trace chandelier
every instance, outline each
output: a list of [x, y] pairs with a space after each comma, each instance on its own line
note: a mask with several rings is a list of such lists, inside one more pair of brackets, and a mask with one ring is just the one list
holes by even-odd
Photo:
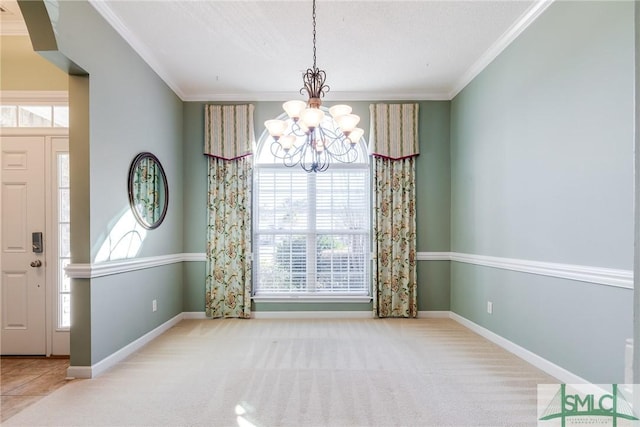
[[270, 149], [275, 158], [281, 159], [284, 165], [290, 167], [299, 165], [307, 172], [322, 172], [327, 170], [332, 162], [351, 163], [358, 158], [358, 150], [356, 145], [364, 133], [363, 129], [356, 127], [360, 119], [357, 115], [351, 113], [352, 109], [347, 105], [335, 105], [328, 109], [330, 117], [325, 117], [325, 113], [321, 106], [321, 98], [329, 91], [329, 87], [325, 82], [327, 73], [316, 66], [316, 0], [313, 0], [313, 66], [303, 73], [303, 86], [300, 90], [300, 94], [306, 93], [308, 97], [307, 102], [296, 100], [285, 102], [283, 108], [291, 120], [267, 120], [264, 125], [273, 139]]

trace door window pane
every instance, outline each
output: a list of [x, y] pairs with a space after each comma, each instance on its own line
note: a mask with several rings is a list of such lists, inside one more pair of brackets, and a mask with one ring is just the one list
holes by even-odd
[[65, 269], [70, 263], [70, 259], [61, 259], [59, 262], [59, 292], [64, 293], [70, 293], [70, 279], [66, 273]]
[[58, 154], [58, 184], [59, 188], [69, 188], [69, 154]]
[[68, 105], [34, 105], [6, 104], [0, 106], [0, 127], [10, 128], [14, 127], [41, 128], [46, 128], [57, 127], [68, 128], [69, 124], [69, 109]]
[[52, 127], [52, 106], [18, 106], [18, 114], [19, 120], [18, 127]]
[[60, 294], [60, 309], [61, 309], [59, 317], [59, 328], [70, 328], [70, 312], [71, 294]]
[[17, 127], [17, 106], [4, 106], [4, 105], [0, 107], [0, 127]]
[[53, 106], [53, 115], [54, 127], [69, 127], [69, 110], [68, 106]]
[[59, 222], [70, 222], [70, 208], [69, 204], [70, 202], [70, 198], [69, 189], [60, 189], [59, 194], [60, 214]]
[[70, 239], [69, 235], [70, 233], [70, 224], [59, 224], [59, 257], [64, 258], [70, 257]]
[[66, 266], [70, 264], [70, 203], [69, 180], [69, 153], [58, 153], [56, 162], [58, 191], [57, 197], [58, 217], [58, 264], [59, 268], [58, 277], [58, 329], [65, 329], [70, 327], [70, 298], [71, 300], [70, 280], [65, 271]]

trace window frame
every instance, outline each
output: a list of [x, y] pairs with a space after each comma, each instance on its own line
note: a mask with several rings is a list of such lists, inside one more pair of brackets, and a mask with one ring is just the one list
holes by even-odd
[[[371, 276], [372, 272], [371, 258], [372, 236], [371, 218], [372, 212], [371, 168], [367, 149], [363, 137], [358, 143], [360, 152], [364, 158], [355, 163], [332, 163], [327, 172], [308, 173], [301, 169], [299, 165], [288, 167], [277, 161], [273, 163], [260, 162], [264, 150], [270, 151], [271, 138], [267, 132], [263, 131], [255, 147], [252, 199], [252, 272], [253, 276], [252, 299], [259, 302], [370, 302], [372, 298]], [[265, 170], [300, 171], [300, 176], [305, 176], [308, 182], [313, 182], [313, 191], [309, 192], [308, 201], [315, 200], [315, 177], [319, 174], [326, 174], [338, 171], [356, 170], [365, 172], [366, 201], [368, 213], [368, 217], [365, 227], [366, 233], [354, 232], [354, 235], [362, 235], [366, 244], [363, 263], [365, 291], [341, 291], [318, 292], [307, 289], [301, 292], [278, 292], [260, 291], [257, 286], [259, 282], [259, 248], [258, 241], [260, 236], [269, 235], [284, 235], [288, 234], [292, 236], [305, 235], [308, 243], [310, 236], [315, 244], [306, 245], [305, 258], [307, 270], [306, 277], [313, 277], [313, 283], [317, 278], [318, 271], [316, 267], [318, 237], [324, 235], [331, 234], [324, 230], [319, 231], [315, 222], [300, 230], [287, 230], [283, 232], [259, 230], [258, 226], [260, 218], [259, 194], [260, 184], [260, 172]], [[308, 203], [307, 214], [313, 218], [317, 207], [317, 203]], [[282, 114], [278, 119], [289, 120], [287, 114]], [[340, 236], [350, 234], [337, 231], [335, 234]], [[313, 259], [309, 262], [310, 254]], [[310, 266], [315, 267], [311, 271]]]

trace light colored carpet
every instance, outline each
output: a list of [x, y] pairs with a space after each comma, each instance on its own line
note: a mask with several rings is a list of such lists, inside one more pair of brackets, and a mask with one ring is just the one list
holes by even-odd
[[275, 320], [252, 319], [248, 320], [185, 320], [114, 368], [95, 379], [72, 382], [2, 424], [13, 426], [304, 426], [536, 426], [536, 384], [558, 383], [555, 379], [449, 319]]

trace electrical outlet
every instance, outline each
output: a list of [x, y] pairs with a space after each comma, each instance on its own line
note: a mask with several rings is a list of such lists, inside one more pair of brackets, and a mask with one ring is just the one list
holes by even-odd
[[155, 312], [157, 311], [157, 300], [154, 299], [152, 302], [152, 311]]
[[493, 303], [490, 301], [488, 301], [487, 304], [487, 312], [488, 314], [492, 314], [493, 312]]

